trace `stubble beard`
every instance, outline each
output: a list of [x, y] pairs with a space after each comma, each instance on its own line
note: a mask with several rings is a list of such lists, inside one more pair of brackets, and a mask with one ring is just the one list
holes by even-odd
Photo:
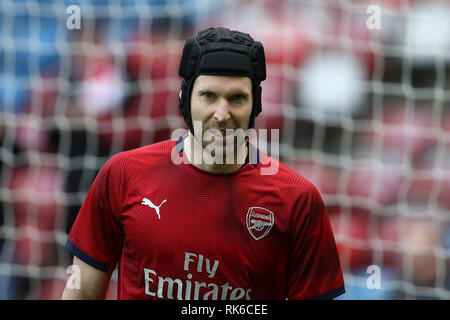
[[[206, 132], [203, 137], [202, 142], [202, 149], [216, 159], [216, 151], [220, 152], [217, 155], [222, 161], [223, 164], [237, 164], [238, 160], [238, 155], [239, 151], [242, 151], [241, 148], [245, 148], [245, 132], [243, 128], [231, 129], [227, 129], [228, 132], [223, 133], [219, 130], [215, 128], [205, 128], [204, 133]], [[213, 135], [209, 135], [208, 132], [210, 132], [219, 135], [219, 138], [217, 138]], [[224, 136], [227, 134], [231, 135], [225, 139], [221, 139], [220, 136], [226, 137]], [[243, 132], [244, 134], [238, 134]], [[238, 132], [239, 129], [241, 132]]]

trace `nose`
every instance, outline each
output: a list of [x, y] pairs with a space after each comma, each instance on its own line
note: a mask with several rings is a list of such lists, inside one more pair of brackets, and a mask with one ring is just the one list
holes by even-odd
[[227, 121], [230, 117], [230, 115], [227, 101], [225, 99], [221, 99], [217, 106], [217, 108], [215, 111], [214, 115], [214, 119], [218, 121], [219, 122], [223, 122]]

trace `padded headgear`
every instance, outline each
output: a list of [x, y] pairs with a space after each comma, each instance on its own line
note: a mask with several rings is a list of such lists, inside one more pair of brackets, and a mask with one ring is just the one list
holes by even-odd
[[249, 128], [254, 127], [254, 122], [256, 117], [261, 111], [261, 89], [260, 82], [266, 79], [266, 65], [263, 45], [259, 41], [254, 41], [250, 35], [230, 29], [219, 27], [217, 28], [210, 28], [198, 32], [195, 38], [188, 38], [185, 43], [179, 67], [179, 75], [184, 78], [181, 85], [181, 96], [179, 102], [179, 106], [189, 130], [194, 134], [191, 115], [190, 98], [194, 81], [197, 76], [204, 75], [243, 76], [251, 78], [252, 83], [253, 105], [249, 123]]

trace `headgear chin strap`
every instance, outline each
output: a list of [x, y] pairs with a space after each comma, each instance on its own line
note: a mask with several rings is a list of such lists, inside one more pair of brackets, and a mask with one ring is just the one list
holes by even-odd
[[243, 76], [251, 78], [252, 83], [253, 105], [249, 123], [249, 128], [253, 128], [256, 116], [261, 112], [261, 89], [260, 82], [266, 79], [266, 67], [264, 49], [261, 43], [253, 40], [250, 35], [237, 31], [219, 27], [220, 28], [210, 28], [198, 32], [195, 38], [188, 38], [185, 43], [179, 67], [179, 75], [184, 78], [181, 84], [181, 96], [179, 102], [179, 106], [189, 130], [194, 134], [191, 113], [190, 98], [194, 81], [197, 76], [205, 75]]

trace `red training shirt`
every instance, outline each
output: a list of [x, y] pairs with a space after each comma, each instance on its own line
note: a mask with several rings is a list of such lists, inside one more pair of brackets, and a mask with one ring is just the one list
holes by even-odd
[[[309, 181], [250, 144], [257, 161], [251, 161], [231, 174], [214, 174], [199, 169], [190, 163], [173, 162], [173, 155], [186, 159], [182, 149], [184, 136], [177, 141], [169, 140], [114, 155], [101, 169], [89, 191], [70, 233], [66, 246], [77, 257], [99, 270], [112, 272], [118, 260], [118, 299], [167, 299], [192, 300], [201, 299], [294, 299], [333, 298], [345, 292], [343, 277], [332, 229], [320, 194]], [[277, 165], [277, 174], [263, 175], [261, 169]]]

